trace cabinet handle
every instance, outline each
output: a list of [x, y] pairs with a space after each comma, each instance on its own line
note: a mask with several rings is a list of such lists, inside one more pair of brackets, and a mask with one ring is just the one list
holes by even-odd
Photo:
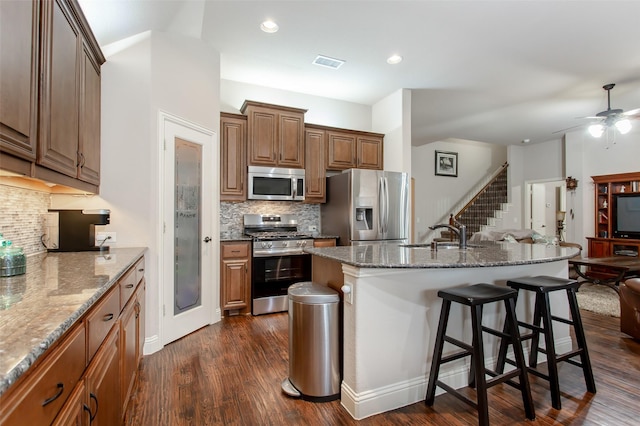
[[96, 395], [91, 392], [90, 394], [90, 398], [95, 401], [95, 411], [92, 416], [91, 414], [90, 416], [90, 423], [92, 423], [98, 413], [98, 400], [96, 396]]
[[58, 389], [55, 395], [43, 401], [42, 404], [43, 407], [49, 404], [57, 399], [64, 391], [64, 384], [62, 383], [57, 383], [57, 389]]
[[103, 321], [106, 322], [107, 322], [113, 319], [114, 318], [114, 314], [112, 313], [108, 313], [110, 314], [106, 314], [103, 318]]
[[134, 284], [128, 284], [124, 287], [127, 288], [133, 288]]
[[89, 407], [85, 404], [83, 404], [83, 410], [89, 413], [90, 422], [93, 417], [93, 416]]
[[134, 310], [136, 314], [135, 317], [136, 319], [140, 317], [139, 316], [141, 311], [141, 306], [139, 302], [135, 302], [137, 303], [134, 306]]
[[240, 253], [240, 250], [233, 250], [230, 252], [235, 253]]
[[139, 270], [138, 268], [138, 272], [144, 272], [144, 268], [140, 268]]

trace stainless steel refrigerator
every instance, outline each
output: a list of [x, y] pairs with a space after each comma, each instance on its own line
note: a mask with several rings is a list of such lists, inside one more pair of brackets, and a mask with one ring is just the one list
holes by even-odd
[[375, 242], [408, 242], [409, 234], [409, 178], [406, 173], [356, 169], [349, 169], [340, 174], [328, 177], [326, 181], [326, 203], [321, 205], [321, 230], [324, 235], [339, 235], [339, 245], [354, 245]]

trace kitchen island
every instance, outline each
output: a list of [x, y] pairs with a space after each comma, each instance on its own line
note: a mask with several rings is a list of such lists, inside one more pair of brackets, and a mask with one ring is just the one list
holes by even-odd
[[[467, 250], [453, 249], [432, 250], [428, 247], [405, 247], [395, 244], [363, 245], [305, 249], [313, 258], [313, 281], [340, 290], [343, 302], [341, 403], [356, 420], [424, 400], [442, 300], [437, 295], [438, 290], [480, 283], [505, 285], [508, 279], [526, 276], [546, 275], [568, 277], [568, 259], [576, 255], [579, 249], [538, 244], [488, 243]], [[453, 337], [470, 342], [471, 318], [468, 310], [454, 304], [451, 310], [448, 331]], [[469, 357], [441, 367], [440, 379], [456, 388], [467, 386]], [[495, 303], [485, 309], [483, 320], [485, 326], [501, 330], [504, 319], [504, 307]], [[568, 351], [572, 345], [568, 325], [556, 323], [554, 329], [558, 353]], [[534, 298], [524, 294], [517, 302], [518, 319], [531, 320]], [[499, 343], [493, 336], [485, 336], [486, 366], [494, 365]], [[569, 317], [568, 302], [560, 295], [551, 294], [551, 302], [555, 315]], [[445, 345], [445, 353], [454, 351], [452, 346]]]

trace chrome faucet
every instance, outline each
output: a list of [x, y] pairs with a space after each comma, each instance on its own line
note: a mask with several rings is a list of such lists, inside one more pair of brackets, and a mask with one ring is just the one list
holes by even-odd
[[458, 221], [454, 218], [451, 218], [455, 226], [448, 224], [439, 224], [429, 227], [429, 229], [433, 230], [441, 228], [447, 228], [453, 232], [458, 236], [459, 240], [459, 249], [467, 249], [467, 243], [466, 226]]

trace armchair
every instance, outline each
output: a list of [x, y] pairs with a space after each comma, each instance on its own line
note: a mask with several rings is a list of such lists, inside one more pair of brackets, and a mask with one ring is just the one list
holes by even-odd
[[621, 331], [631, 336], [635, 339], [640, 340], [640, 278], [631, 278], [620, 284], [620, 302], [621, 314], [620, 323]]

